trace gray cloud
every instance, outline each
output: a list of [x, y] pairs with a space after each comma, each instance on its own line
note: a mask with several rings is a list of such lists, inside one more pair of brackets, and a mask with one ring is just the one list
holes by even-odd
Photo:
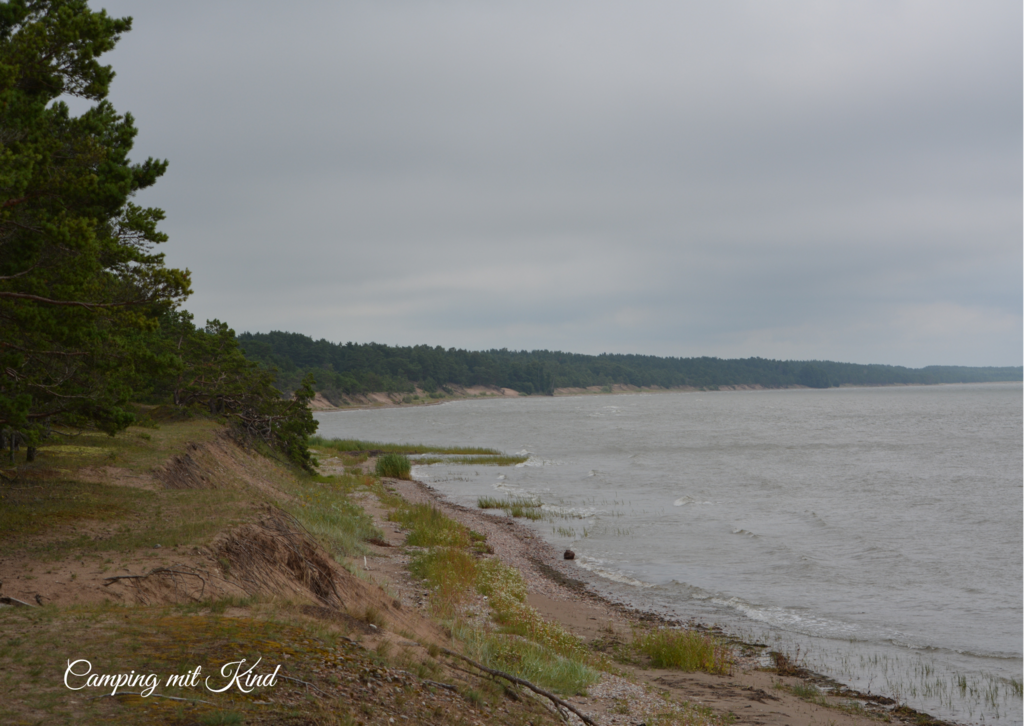
[[250, 2], [149, 4], [107, 3], [110, 13], [135, 15], [135, 28], [108, 57], [118, 73], [111, 100], [139, 120], [138, 154], [170, 159], [170, 172], [140, 201], [167, 209], [168, 261], [192, 268], [197, 292], [187, 306], [199, 317], [226, 318], [237, 330], [293, 330], [333, 340], [665, 354], [818, 358], [905, 364], [1020, 365], [1022, 348], [1021, 15], [1020, 5], [923, 2], [515, 3], [306, 3], [296, 6]]

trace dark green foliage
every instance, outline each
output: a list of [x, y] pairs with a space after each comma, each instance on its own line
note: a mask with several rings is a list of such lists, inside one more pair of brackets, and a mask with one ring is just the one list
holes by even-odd
[[[167, 163], [151, 159], [133, 165], [128, 158], [136, 132], [130, 115], [120, 116], [104, 99], [114, 72], [95, 58], [113, 48], [120, 35], [130, 29], [130, 19], [115, 19], [90, 11], [83, 0], [6, 3], [0, 7], [0, 338], [0, 426], [32, 446], [51, 425], [93, 426], [111, 434], [129, 425], [134, 418], [126, 407], [139, 380], [153, 373], [160, 365], [143, 344], [159, 317], [189, 294], [189, 272], [165, 268], [162, 254], [153, 253], [153, 246], [167, 239], [155, 226], [163, 217], [162, 210], [137, 207], [129, 199], [138, 191], [152, 185], [164, 171]], [[64, 93], [98, 102], [78, 118], [58, 99]]]
[[169, 374], [154, 380], [151, 395], [158, 401], [168, 401], [180, 409], [221, 417], [250, 438], [262, 442], [284, 454], [288, 459], [310, 471], [316, 464], [308, 448], [309, 438], [318, 428], [308, 404], [315, 394], [313, 390], [314, 379], [308, 374], [288, 401], [274, 386], [274, 374], [245, 358], [231, 329], [218, 320], [208, 321], [204, 329], [193, 326], [191, 313], [175, 311], [162, 316], [159, 331], [151, 337], [149, 348], [155, 354], [167, 358]]
[[779, 361], [766, 359], [670, 358], [651, 356], [604, 354], [596, 356], [548, 351], [510, 351], [505, 349], [480, 352], [424, 346], [395, 347], [378, 344], [336, 344], [294, 333], [274, 332], [263, 334], [242, 333], [238, 338], [248, 357], [268, 367], [277, 367], [280, 385], [286, 388], [295, 384], [306, 372], [313, 372], [326, 396], [374, 391], [409, 392], [416, 383], [426, 392], [437, 389], [439, 380], [447, 384], [500, 386], [531, 394], [547, 394], [560, 387], [609, 386], [613, 384], [668, 388], [686, 386], [710, 389], [730, 385], [758, 385], [769, 388], [803, 385], [819, 388], [842, 385], [924, 384], [1022, 380], [1022, 367], [982, 368], [934, 366], [918, 369], [884, 365], [864, 365], [823, 361]]
[[[215, 320], [196, 330], [189, 315], [175, 310], [190, 292], [189, 272], [167, 268], [154, 247], [168, 238], [156, 228], [164, 215], [160, 209], [139, 207], [130, 201], [135, 193], [153, 185], [166, 169], [167, 162], [150, 159], [135, 165], [128, 159], [136, 132], [131, 115], [119, 115], [105, 99], [114, 72], [96, 59], [113, 47], [132, 22], [90, 10], [85, 0], [28, 0], [0, 4], [0, 443], [8, 443], [13, 463], [15, 446], [24, 445], [30, 461], [36, 445], [54, 427], [92, 427], [113, 435], [135, 420], [128, 404], [141, 396], [166, 394], [177, 407], [223, 417], [249, 436], [270, 445], [307, 469], [313, 464], [305, 441], [316, 426], [306, 404], [314, 394], [312, 376], [298, 376], [295, 397], [288, 402], [273, 388], [274, 374], [245, 359], [230, 328]], [[97, 102], [77, 118], [59, 98], [66, 94]]]
[[375, 472], [378, 476], [405, 479], [407, 480], [411, 478], [411, 464], [409, 460], [405, 455], [396, 453], [384, 453], [377, 459]]

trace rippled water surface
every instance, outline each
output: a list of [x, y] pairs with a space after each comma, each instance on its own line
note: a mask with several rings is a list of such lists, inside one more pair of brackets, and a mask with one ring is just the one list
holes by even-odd
[[713, 623], [808, 658], [808, 664], [852, 685], [896, 697], [933, 714], [962, 722], [1021, 723], [1022, 613], [1022, 388], [1019, 383], [928, 387], [686, 393], [466, 401], [428, 407], [319, 413], [321, 435], [386, 441], [487, 446], [531, 455], [526, 465], [504, 468], [440, 465], [416, 468], [415, 474], [463, 504], [475, 504], [477, 496], [506, 492], [535, 496], [545, 503], [548, 519], [533, 524], [540, 534], [577, 552], [579, 564], [603, 576], [608, 596], [650, 609]]

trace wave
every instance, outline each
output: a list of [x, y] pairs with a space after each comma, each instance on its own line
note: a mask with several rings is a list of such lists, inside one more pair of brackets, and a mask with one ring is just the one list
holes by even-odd
[[687, 495], [685, 495], [673, 501], [673, 505], [679, 507], [693, 505], [712, 505], [715, 503], [711, 501], [704, 501], [696, 499]]
[[826, 618], [809, 613], [801, 613], [791, 609], [774, 606], [764, 606], [751, 603], [737, 597], [714, 596], [710, 599], [713, 604], [731, 609], [752, 620], [806, 635], [843, 638], [849, 640], [859, 640], [858, 635], [862, 635], [860, 627], [852, 623]]
[[648, 589], [656, 587], [656, 585], [639, 580], [616, 570], [607, 569], [603, 566], [605, 561], [587, 557], [578, 557], [575, 561], [577, 565], [587, 570], [604, 578], [620, 584], [624, 584], [639, 589]]

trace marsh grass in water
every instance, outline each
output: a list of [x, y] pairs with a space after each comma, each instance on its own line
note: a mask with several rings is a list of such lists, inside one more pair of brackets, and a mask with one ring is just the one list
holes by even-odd
[[[839, 680], [860, 679], [866, 683], [866, 689], [894, 699], [902, 704], [910, 700], [919, 702], [926, 698], [923, 708], [927, 710], [930, 704], [938, 704], [955, 718], [963, 718], [973, 721], [979, 719], [998, 719], [1018, 708], [1024, 693], [1020, 679], [1004, 678], [988, 673], [966, 674], [952, 670], [943, 669], [939, 663], [920, 655], [902, 657], [876, 653], [869, 655], [852, 656], [848, 653], [823, 649], [805, 654], [801, 661], [798, 647], [795, 655], [789, 652], [786, 657], [816, 672], [824, 673]], [[763, 641], [771, 638], [759, 633], [753, 639]], [[835, 699], [828, 699], [832, 708]], [[875, 674], [871, 678], [864, 674]]]
[[489, 455], [457, 456], [442, 457], [438, 456], [426, 456], [413, 460], [417, 465], [450, 464], [494, 466], [512, 466], [527, 461], [529, 457], [524, 455], [488, 454]]
[[364, 459], [369, 452], [380, 452], [384, 454], [398, 454], [417, 457], [413, 463], [418, 465], [447, 464], [470, 465], [511, 466], [525, 462], [529, 457], [525, 455], [509, 455], [494, 449], [482, 447], [450, 446], [430, 446], [419, 444], [390, 443], [349, 439], [329, 439], [319, 436], [311, 436], [309, 445], [321, 452]]
[[379, 442], [350, 439], [330, 439], [319, 436], [311, 436], [310, 441], [310, 446], [323, 449], [332, 449], [337, 453], [379, 451], [386, 453], [418, 454], [475, 455], [484, 455], [497, 456], [503, 453], [497, 450], [481, 447], [468, 447], [452, 446], [448, 447]]
[[478, 507], [482, 509], [501, 509], [509, 516], [516, 518], [524, 518], [534, 520], [539, 520], [545, 517], [541, 501], [525, 497], [508, 497], [504, 499], [494, 497], [484, 496], [477, 499]]

